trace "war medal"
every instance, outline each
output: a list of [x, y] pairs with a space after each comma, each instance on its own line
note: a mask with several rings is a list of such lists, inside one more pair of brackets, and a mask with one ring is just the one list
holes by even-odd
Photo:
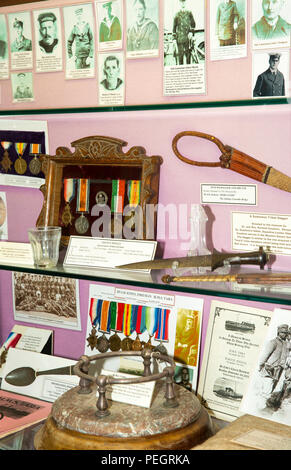
[[111, 208], [111, 212], [113, 215], [110, 228], [111, 234], [114, 238], [122, 238], [123, 225], [122, 220], [123, 210], [124, 206], [125, 190], [125, 180], [112, 180], [112, 185]]
[[110, 305], [110, 329], [111, 331], [115, 331], [114, 335], [110, 336], [109, 341], [109, 346], [111, 351], [119, 351], [121, 347], [121, 339], [118, 335], [117, 332], [122, 332], [123, 314], [124, 308], [124, 304], [115, 302], [111, 302]]
[[91, 349], [92, 350], [97, 347], [97, 343], [96, 326], [99, 324], [100, 320], [100, 315], [102, 303], [102, 301], [91, 297], [90, 301], [89, 316], [91, 321], [92, 327], [91, 333], [90, 334], [87, 339], [88, 345]]
[[170, 310], [169, 309], [165, 309], [159, 308], [158, 311], [158, 323], [157, 328], [155, 334], [155, 340], [161, 341], [160, 342], [154, 349], [154, 350], [159, 352], [163, 355], [167, 355], [169, 353], [168, 352], [163, 342], [168, 342], [168, 326]]
[[15, 143], [15, 148], [18, 154], [18, 159], [15, 161], [14, 166], [15, 170], [18, 174], [22, 175], [26, 172], [27, 168], [27, 164], [25, 160], [22, 157], [27, 145], [26, 143]]
[[132, 331], [131, 328], [132, 304], [125, 304], [124, 308], [123, 323], [123, 332], [125, 336], [125, 337], [121, 342], [121, 347], [122, 351], [128, 351], [132, 350], [132, 346], [133, 340], [129, 337]]
[[9, 156], [8, 150], [11, 145], [11, 142], [6, 141], [2, 141], [1, 144], [4, 150], [3, 157], [1, 163], [2, 167], [7, 173], [10, 169], [12, 165], [12, 162]]
[[143, 349], [144, 344], [145, 343], [140, 341], [139, 335], [143, 333], [146, 329], [145, 318], [146, 307], [140, 306], [138, 306], [137, 311], [135, 325], [135, 330], [137, 335], [135, 340], [133, 341], [132, 346], [132, 350], [137, 351]]
[[89, 223], [88, 219], [84, 215], [84, 213], [88, 213], [89, 209], [89, 200], [90, 184], [90, 180], [86, 179], [78, 179], [78, 188], [77, 201], [76, 212], [82, 215], [76, 219], [75, 224], [75, 228], [78, 233], [83, 235], [88, 231], [89, 227]]
[[65, 207], [62, 214], [62, 220], [66, 228], [69, 224], [72, 225], [73, 216], [70, 209], [70, 202], [74, 199], [75, 195], [75, 186], [76, 180], [73, 178], [65, 178], [64, 181], [64, 199], [66, 203]]
[[104, 300], [103, 299], [102, 303], [100, 319], [100, 326], [99, 331], [103, 333], [101, 337], [98, 338], [97, 343], [97, 348], [100, 353], [106, 353], [109, 348], [109, 340], [106, 338], [105, 333], [110, 333], [110, 301]]
[[145, 319], [146, 329], [148, 333], [149, 337], [148, 342], [144, 345], [144, 349], [145, 348], [153, 349], [154, 347], [151, 342], [151, 339], [154, 335], [157, 329], [158, 323], [158, 308], [150, 307], [146, 307], [145, 312]]
[[40, 161], [37, 157], [41, 152], [41, 144], [37, 144], [33, 143], [31, 144], [30, 145], [30, 155], [34, 156], [33, 157], [29, 164], [29, 168], [30, 172], [34, 175], [38, 175], [40, 173], [42, 166]]

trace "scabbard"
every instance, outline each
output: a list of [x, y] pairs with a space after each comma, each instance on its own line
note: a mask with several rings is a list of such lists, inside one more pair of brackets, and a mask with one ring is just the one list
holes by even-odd
[[227, 168], [245, 176], [246, 176], [258, 181], [288, 192], [291, 192], [291, 178], [275, 169], [252, 157], [234, 148], [225, 145], [226, 152], [220, 158], [222, 168]]

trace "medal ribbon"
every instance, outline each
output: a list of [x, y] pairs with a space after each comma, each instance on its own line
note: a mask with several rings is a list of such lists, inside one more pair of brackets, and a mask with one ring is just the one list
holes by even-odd
[[73, 178], [65, 178], [64, 181], [64, 196], [65, 202], [70, 203], [75, 196], [75, 181], [77, 181]]
[[40, 154], [41, 152], [41, 144], [35, 143], [31, 143], [30, 146], [30, 154]]
[[130, 180], [128, 183], [128, 197], [129, 205], [133, 206], [137, 206], [140, 202], [141, 182], [140, 180]]
[[15, 148], [19, 156], [22, 156], [24, 152], [27, 145], [27, 143], [23, 143], [21, 142], [19, 143], [15, 143]]
[[123, 332], [125, 336], [130, 336], [131, 332], [131, 325], [132, 309], [132, 305], [130, 304], [125, 304], [123, 319]]
[[91, 298], [90, 303], [90, 308], [89, 313], [92, 325], [92, 326], [96, 326], [101, 323], [100, 322], [101, 310], [103, 301], [99, 299]]
[[115, 302], [110, 302], [110, 329], [112, 330], [116, 330], [117, 312], [117, 303]]
[[138, 305], [132, 305], [132, 308], [131, 323], [130, 325], [131, 331], [136, 331], [137, 318], [138, 312]]
[[122, 332], [123, 330], [123, 323], [125, 304], [123, 303], [118, 303], [117, 306], [117, 311], [116, 326], [114, 329], [119, 332]]
[[123, 213], [124, 202], [125, 190], [125, 180], [112, 180], [112, 187], [111, 208], [111, 212], [118, 213]]
[[170, 310], [166, 309], [159, 309], [158, 318], [158, 326], [155, 335], [155, 339], [162, 341], [168, 341], [168, 322], [169, 318]]
[[1, 141], [1, 144], [4, 150], [6, 150], [10, 147], [11, 143], [12, 142], [6, 141]]
[[146, 328], [150, 336], [153, 336], [157, 329], [158, 323], [158, 308], [150, 307], [146, 307]]
[[104, 300], [103, 300], [101, 312], [100, 325], [99, 331], [106, 333], [110, 333], [110, 301]]
[[90, 180], [86, 179], [78, 179], [78, 186], [77, 205], [77, 209], [76, 207], [77, 212], [88, 212], [89, 208], [89, 188]]
[[136, 324], [135, 330], [138, 335], [143, 333], [146, 329], [145, 317], [146, 311], [146, 307], [142, 306], [138, 306], [138, 308]]
[[12, 332], [11, 332], [8, 337], [3, 346], [7, 351], [10, 347], [14, 348], [16, 346], [22, 335], [20, 333]]

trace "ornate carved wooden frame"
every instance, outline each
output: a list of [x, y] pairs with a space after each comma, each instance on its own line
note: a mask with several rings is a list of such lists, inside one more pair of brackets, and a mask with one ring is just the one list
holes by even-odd
[[[73, 152], [66, 147], [58, 147], [55, 156], [45, 155], [41, 155], [42, 169], [45, 175], [45, 184], [39, 189], [43, 192], [44, 200], [43, 205], [36, 224], [37, 226], [48, 225], [59, 225], [63, 182], [63, 174], [65, 167], [76, 168], [81, 168], [87, 171], [97, 171], [95, 167], [112, 167], [112, 171], [116, 172], [120, 169], [121, 178], [127, 170], [131, 172], [134, 167], [141, 173], [141, 194], [140, 203], [143, 213], [143, 223], [142, 238], [146, 239], [146, 216], [145, 212], [147, 204], [158, 204], [159, 177], [160, 167], [163, 161], [161, 156], [147, 156], [144, 148], [139, 146], [134, 146], [124, 153], [122, 147], [126, 146], [127, 142], [112, 137], [100, 136], [90, 136], [75, 141], [70, 144], [76, 150]], [[156, 235], [156, 211], [154, 211], [154, 220], [152, 221], [154, 228], [154, 239]], [[62, 234], [62, 243], [66, 245], [69, 240], [69, 236]], [[90, 169], [85, 167], [90, 166]]]

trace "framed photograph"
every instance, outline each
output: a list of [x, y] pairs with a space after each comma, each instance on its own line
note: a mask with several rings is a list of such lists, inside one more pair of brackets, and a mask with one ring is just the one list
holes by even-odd
[[124, 54], [120, 52], [111, 51], [113, 52], [99, 54], [99, 105], [106, 106], [123, 105], [125, 96], [125, 79]]
[[24, 102], [29, 102], [34, 101], [33, 80], [33, 76], [32, 72], [20, 72], [11, 74], [11, 80], [13, 99], [13, 103]]
[[159, 56], [159, 0], [126, 0], [126, 20], [127, 24], [126, 43], [126, 54], [127, 58], [155, 57]]
[[252, 24], [251, 30], [252, 44], [253, 49], [279, 48], [290, 46], [291, 22], [291, 18], [290, 3], [285, 0], [277, 0], [272, 2], [265, 0], [252, 0], [251, 4]]
[[11, 66], [11, 70], [28, 69], [33, 69], [32, 35], [31, 18], [29, 10], [24, 12], [20, 12], [12, 13], [8, 15], [9, 32], [10, 40]]
[[107, 51], [117, 49], [122, 49], [123, 35], [123, 3], [119, 0], [112, 0], [110, 1], [95, 2], [95, 6], [97, 18], [98, 40], [98, 45], [99, 51]]
[[94, 136], [77, 140], [70, 145], [76, 149], [72, 153], [68, 148], [62, 147], [58, 148], [55, 156], [41, 155], [42, 166], [46, 176], [45, 186], [42, 190], [44, 197], [44, 203], [36, 225], [54, 225], [62, 227], [62, 243], [67, 245], [71, 235], [77, 235], [110, 238], [146, 239], [155, 240], [156, 228], [156, 213], [155, 206], [158, 202], [159, 173], [162, 158], [158, 156], [147, 156], [144, 147], [132, 147], [125, 154], [121, 149], [128, 143], [116, 138], [101, 136]]
[[277, 50], [273, 50], [257, 51], [253, 52], [253, 59], [252, 70], [253, 74], [252, 87], [252, 96], [254, 99], [267, 98], [272, 98], [285, 97], [288, 92], [289, 74], [289, 57], [290, 55], [288, 50], [281, 49]]
[[60, 15], [60, 10], [56, 7], [55, 9], [37, 10], [33, 10], [34, 20], [35, 39], [36, 61], [36, 72], [50, 72], [61, 71], [63, 67], [62, 60], [62, 35]]

